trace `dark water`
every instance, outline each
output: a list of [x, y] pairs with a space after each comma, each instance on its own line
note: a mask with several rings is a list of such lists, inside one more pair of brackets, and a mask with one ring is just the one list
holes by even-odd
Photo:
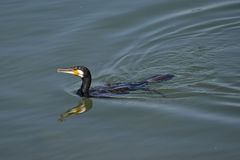
[[[194, 1], [160, 0], [116, 1], [104, 0], [100, 1], [48, 0], [35, 1], [29, 0], [11, 0], [0, 2], [0, 61], [0, 99], [1, 103], [0, 120], [0, 159], [5, 160], [20, 159], [24, 160], [61, 159], [73, 160], [78, 159], [90, 160], [127, 159], [131, 160], [136, 159], [193, 160], [237, 160], [240, 156], [240, 73], [240, 1], [227, 0], [207, 1], [209, 0]], [[156, 94], [139, 91], [124, 96], [120, 99], [91, 99], [92, 107], [88, 112], [78, 115], [69, 116], [63, 123], [58, 121], [60, 115], [80, 103], [81, 99], [71, 93], [81, 85], [78, 78], [56, 73], [56, 68], [74, 65], [86, 65], [92, 70], [94, 84], [134, 81], [156, 74], [170, 73], [175, 75], [174, 79], [160, 84], [154, 84], [150, 87], [165, 93], [166, 97]]]

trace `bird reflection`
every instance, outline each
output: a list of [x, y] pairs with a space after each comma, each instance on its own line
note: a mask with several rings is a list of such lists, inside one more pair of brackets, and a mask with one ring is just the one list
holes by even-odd
[[62, 122], [67, 118], [71, 116], [78, 115], [86, 112], [92, 108], [92, 100], [88, 98], [82, 98], [79, 104], [76, 106], [72, 108], [61, 114], [58, 120], [61, 122]]

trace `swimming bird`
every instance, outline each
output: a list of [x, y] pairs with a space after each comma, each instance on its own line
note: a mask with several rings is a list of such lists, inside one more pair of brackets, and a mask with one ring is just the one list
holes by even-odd
[[117, 83], [113, 84], [106, 84], [102, 86], [98, 86], [96, 87], [90, 88], [92, 79], [90, 71], [87, 67], [83, 66], [72, 66], [74, 67], [64, 68], [59, 68], [58, 67], [57, 72], [66, 73], [80, 77], [82, 81], [81, 87], [77, 90], [76, 94], [82, 97], [91, 97], [108, 98], [116, 96], [118, 94], [126, 94], [130, 92], [131, 91], [141, 90], [148, 91], [152, 91], [146, 86], [150, 83], [159, 82], [169, 80], [171, 79], [175, 76], [171, 74], [160, 75], [156, 75], [146, 79], [142, 81], [136, 82]]

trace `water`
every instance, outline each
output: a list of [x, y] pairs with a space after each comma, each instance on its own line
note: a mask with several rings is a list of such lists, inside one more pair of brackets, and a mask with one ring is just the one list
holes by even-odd
[[[239, 159], [240, 109], [240, 83], [239, 68], [240, 56], [239, 52], [240, 46], [240, 1], [222, 1], [189, 1], [164, 0], [112, 1], [108, 0], [96, 1], [55, 1], [46, 1], [13, 0], [0, 3], [0, 46], [1, 50], [0, 77], [0, 99], [1, 103], [0, 121], [0, 159], [8, 160], [19, 159], [52, 159], [66, 159], [70, 160], [81, 159], [87, 160], [112, 159], [163, 159], [167, 160], [192, 159], [214, 160]], [[88, 112], [82, 114], [69, 116], [63, 122], [57, 121], [62, 113], [81, 103], [81, 99], [71, 93], [81, 85], [78, 78], [56, 73], [57, 67], [66, 67], [74, 65], [84, 65], [89, 67], [92, 72], [94, 84], [134, 81], [156, 74], [170, 73], [175, 75], [174, 80], [149, 86], [166, 94], [165, 98], [160, 95], [138, 91], [118, 99], [91, 99], [92, 106]]]

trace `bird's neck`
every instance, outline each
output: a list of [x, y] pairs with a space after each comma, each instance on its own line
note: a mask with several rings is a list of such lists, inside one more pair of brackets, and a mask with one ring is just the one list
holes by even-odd
[[81, 88], [77, 91], [77, 95], [78, 94], [83, 97], [89, 97], [90, 95], [89, 91], [91, 83], [91, 74], [90, 76], [82, 78], [82, 83]]

